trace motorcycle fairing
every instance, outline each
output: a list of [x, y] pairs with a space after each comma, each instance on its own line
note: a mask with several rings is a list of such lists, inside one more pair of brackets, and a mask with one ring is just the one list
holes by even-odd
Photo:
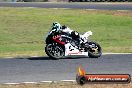
[[64, 45], [66, 43], [61, 41], [61, 36], [56, 36], [52, 38], [54, 39], [53, 40], [58, 43]]
[[65, 45], [65, 56], [76, 55], [88, 56], [88, 52], [82, 52], [78, 50], [80, 49], [78, 49], [69, 43], [68, 43], [66, 44]]

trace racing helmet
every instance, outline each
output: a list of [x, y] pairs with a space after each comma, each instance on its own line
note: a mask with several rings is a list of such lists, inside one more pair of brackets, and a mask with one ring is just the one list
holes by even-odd
[[80, 36], [78, 32], [77, 31], [73, 31], [72, 30], [71, 35], [73, 39], [77, 39], [81, 37]]
[[55, 29], [60, 30], [61, 28], [61, 27], [60, 23], [56, 22], [55, 21], [52, 25], [52, 29]]

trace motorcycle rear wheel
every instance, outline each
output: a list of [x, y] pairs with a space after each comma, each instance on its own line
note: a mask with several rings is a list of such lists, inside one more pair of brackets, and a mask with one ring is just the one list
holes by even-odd
[[88, 52], [88, 56], [91, 58], [97, 58], [101, 56], [102, 54], [102, 48], [101, 47], [98, 43], [91, 41], [87, 43], [89, 44]]

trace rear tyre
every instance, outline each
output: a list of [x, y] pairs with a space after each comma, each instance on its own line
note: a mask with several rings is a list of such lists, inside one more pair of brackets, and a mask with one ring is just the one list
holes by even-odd
[[100, 45], [98, 43], [91, 41], [92, 42], [88, 42], [89, 46], [88, 51], [88, 56], [91, 58], [97, 58], [101, 56], [102, 54], [102, 49]]
[[64, 49], [59, 45], [47, 44], [45, 48], [45, 51], [47, 55], [51, 58], [55, 60], [60, 59], [64, 57]]

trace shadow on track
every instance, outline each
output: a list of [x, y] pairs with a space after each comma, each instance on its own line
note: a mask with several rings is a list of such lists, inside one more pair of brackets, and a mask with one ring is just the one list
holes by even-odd
[[25, 59], [32, 60], [54, 60], [52, 58], [46, 57], [29, 57]]
[[[22, 59], [35, 60], [56, 60], [54, 59], [53, 59], [47, 56], [48, 57], [45, 56], [43, 57], [32, 57], [24, 58]], [[70, 59], [68, 60], [72, 59], [76, 59], [89, 58], [87, 57], [65, 57], [67, 58], [63, 58], [60, 60], [65, 59]], [[59, 60], [59, 59], [58, 58], [58, 60]]]

